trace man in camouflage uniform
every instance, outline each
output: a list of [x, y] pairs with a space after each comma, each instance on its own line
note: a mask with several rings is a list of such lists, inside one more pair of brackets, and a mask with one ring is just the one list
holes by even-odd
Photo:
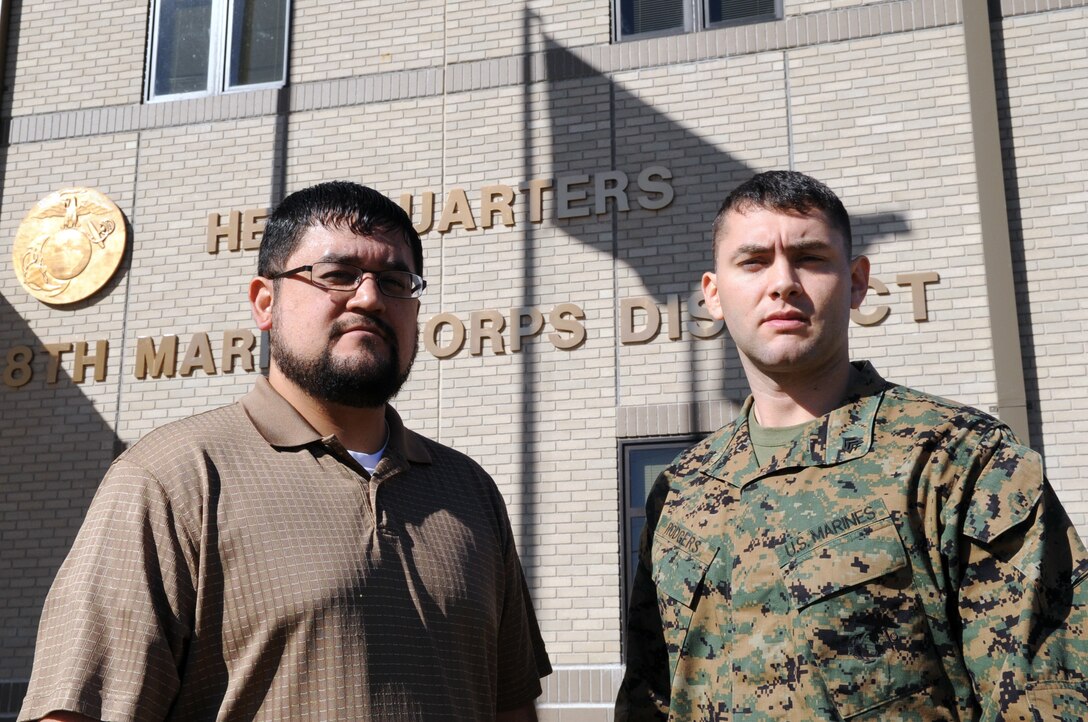
[[616, 720], [1082, 720], [1088, 713], [1088, 555], [1044, 476], [1041, 456], [1021, 444], [1004, 424], [984, 413], [884, 381], [869, 363], [849, 363], [847, 333], [850, 309], [859, 307], [868, 286], [868, 260], [851, 257], [849, 217], [836, 195], [813, 178], [792, 172], [768, 172], [754, 177], [726, 198], [715, 224], [715, 271], [702, 277], [709, 312], [726, 322], [753, 391], [736, 420], [680, 456], [658, 479], [650, 494], [629, 619], [628, 666], [616, 706]]

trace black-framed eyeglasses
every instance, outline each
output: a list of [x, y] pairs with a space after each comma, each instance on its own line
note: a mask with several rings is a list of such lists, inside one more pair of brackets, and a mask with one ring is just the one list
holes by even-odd
[[408, 299], [420, 297], [426, 288], [426, 281], [420, 276], [409, 271], [397, 270], [369, 271], [347, 263], [322, 261], [273, 274], [268, 277], [272, 280], [308, 272], [310, 283], [326, 290], [352, 292], [359, 288], [365, 276], [369, 274], [373, 276], [382, 294], [393, 298]]

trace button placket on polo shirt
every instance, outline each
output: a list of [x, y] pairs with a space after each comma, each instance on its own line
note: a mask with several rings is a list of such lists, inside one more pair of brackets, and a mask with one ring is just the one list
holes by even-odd
[[336, 436], [331, 435], [321, 439], [323, 445], [335, 460], [336, 472], [359, 486], [366, 511], [371, 521], [378, 530], [383, 526], [383, 522], [380, 518], [376, 498], [376, 489], [372, 478], [350, 454]]
[[396, 535], [396, 528], [391, 524], [387, 508], [380, 503], [379, 491], [393, 479], [409, 468], [408, 462], [394, 451], [390, 449], [378, 464], [374, 474], [370, 476], [368, 483], [369, 498], [372, 510], [374, 511], [378, 530], [389, 535]]

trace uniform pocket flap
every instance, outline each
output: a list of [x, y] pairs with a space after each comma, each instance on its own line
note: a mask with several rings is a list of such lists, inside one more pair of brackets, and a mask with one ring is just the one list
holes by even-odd
[[663, 544], [658, 537], [655, 542], [661, 545], [661, 552], [656, 556], [653, 572], [654, 581], [658, 590], [689, 608], [693, 608], [696, 594], [706, 574], [710, 560], [704, 561], [673, 544]]
[[979, 474], [964, 520], [964, 535], [983, 543], [990, 543], [1006, 531], [1025, 521], [1033, 511], [1045, 488], [1042, 457], [1037, 453], [1021, 445], [1008, 443], [996, 451]]
[[784, 582], [798, 610], [846, 589], [860, 585], [905, 567], [907, 563], [906, 554], [896, 528], [889, 517], [853, 530], [790, 560], [782, 566]]

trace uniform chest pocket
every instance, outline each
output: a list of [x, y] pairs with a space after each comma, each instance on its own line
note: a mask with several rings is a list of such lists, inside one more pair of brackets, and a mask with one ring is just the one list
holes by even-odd
[[653, 579], [658, 592], [657, 597], [664, 638], [670, 659], [670, 679], [675, 675], [676, 666], [685, 641], [695, 608], [705, 591], [706, 575], [716, 551], [703, 548], [698, 555], [691, 553], [657, 534], [654, 539], [653, 568]]
[[838, 537], [786, 562], [782, 567], [783, 580], [797, 615], [798, 632], [807, 639], [812, 661], [842, 717], [847, 719], [932, 687], [942, 676], [922, 608], [911, 588], [911, 573], [904, 548], [891, 518], [884, 518]]

